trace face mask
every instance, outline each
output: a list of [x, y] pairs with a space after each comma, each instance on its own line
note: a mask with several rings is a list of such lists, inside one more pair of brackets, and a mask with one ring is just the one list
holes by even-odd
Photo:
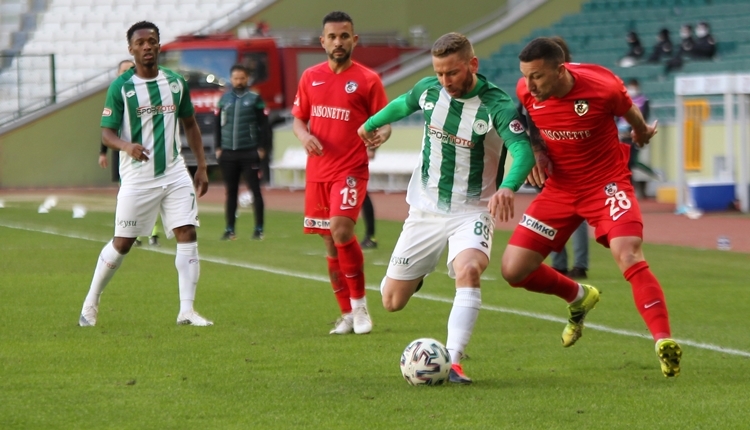
[[695, 33], [697, 37], [703, 37], [707, 35], [708, 35], [708, 31], [706, 28], [700, 27], [696, 29]]
[[634, 97], [634, 96], [638, 95], [639, 92], [637, 88], [632, 86], [628, 86], [627, 88], [627, 92], [630, 97]]

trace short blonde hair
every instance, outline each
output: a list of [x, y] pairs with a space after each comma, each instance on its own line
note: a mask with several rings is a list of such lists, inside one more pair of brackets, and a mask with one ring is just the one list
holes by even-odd
[[467, 61], [474, 57], [474, 51], [471, 43], [466, 36], [459, 33], [452, 32], [444, 35], [437, 39], [433, 45], [431, 50], [432, 56], [440, 58], [448, 56], [457, 52], [461, 58]]

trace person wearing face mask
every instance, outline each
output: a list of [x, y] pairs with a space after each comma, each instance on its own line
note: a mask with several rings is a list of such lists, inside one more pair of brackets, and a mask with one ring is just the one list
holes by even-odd
[[223, 95], [217, 105], [215, 141], [217, 145], [216, 154], [222, 173], [226, 189], [225, 213], [226, 228], [221, 240], [236, 240], [235, 227], [240, 177], [244, 177], [253, 196], [253, 206], [255, 221], [255, 228], [252, 239], [263, 240], [264, 214], [264, 204], [260, 184], [261, 164], [269, 150], [271, 133], [268, 118], [265, 112], [265, 104], [258, 93], [248, 89], [249, 75], [246, 66], [238, 64], [233, 66], [230, 71], [230, 80], [233, 88]]
[[642, 58], [644, 54], [644, 50], [638, 36], [634, 31], [629, 31], [626, 38], [629, 48], [629, 49], [625, 56], [620, 60], [620, 67], [632, 67]]
[[693, 36], [692, 26], [688, 24], [682, 24], [680, 31], [680, 36], [681, 40], [679, 48], [675, 53], [674, 57], [668, 61], [665, 70], [666, 73], [676, 70], [682, 67], [684, 63], [684, 59], [692, 56], [692, 53], [695, 43]]
[[669, 30], [666, 28], [662, 28], [657, 35], [657, 42], [654, 46], [651, 54], [648, 59], [648, 63], [658, 63], [661, 59], [665, 57], [669, 57], [672, 53], [673, 49], [673, 45], [670, 38]]
[[716, 52], [716, 42], [714, 38], [711, 34], [709, 25], [705, 22], [700, 22], [696, 27], [695, 34], [696, 38], [692, 53], [693, 58], [698, 59], [712, 59]]

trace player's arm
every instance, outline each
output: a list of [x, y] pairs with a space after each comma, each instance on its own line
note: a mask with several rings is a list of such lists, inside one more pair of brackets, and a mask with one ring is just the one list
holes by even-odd
[[502, 107], [493, 114], [493, 124], [495, 124], [496, 130], [513, 159], [508, 173], [503, 179], [497, 191], [490, 199], [488, 207], [492, 216], [498, 218], [501, 222], [507, 221], [514, 216], [514, 207], [515, 193], [523, 184], [525, 178], [534, 165], [534, 158], [526, 132], [518, 117], [517, 110], [511, 102], [501, 103]]
[[208, 187], [207, 169], [201, 133], [198, 125], [193, 114], [189, 116], [180, 118], [187, 140], [187, 142], [196, 160], [197, 168], [194, 177], [194, 182], [195, 188], [198, 192], [199, 197], [203, 196], [207, 191]]
[[98, 164], [99, 164], [101, 168], [106, 168], [108, 167], [107, 154], [107, 146], [102, 143], [100, 145], [100, 150], [98, 160]]
[[150, 152], [140, 144], [128, 142], [122, 139], [118, 135], [118, 130], [112, 129], [113, 128], [102, 127], [102, 136], [101, 140], [103, 144], [112, 149], [118, 151], [124, 151], [135, 160], [142, 161], [148, 161]]
[[646, 123], [640, 110], [635, 104], [632, 104], [624, 116], [623, 116], [630, 125], [632, 129], [631, 133], [631, 137], [633, 141], [639, 148], [649, 143], [650, 139], [657, 133], [657, 121], [650, 125]]
[[[418, 109], [418, 107], [409, 102], [409, 93], [400, 96], [392, 101], [382, 109], [370, 118], [358, 129], [358, 133], [368, 147], [376, 148], [385, 141], [377, 136], [382, 133], [379, 130], [386, 127], [390, 128], [390, 124], [406, 117], [410, 115]], [[388, 130], [388, 136], [390, 136], [390, 130]]]
[[546, 144], [541, 135], [540, 131], [533, 121], [530, 114], [527, 117], [527, 124], [529, 131], [529, 138], [534, 157], [535, 163], [527, 177], [527, 181], [532, 185], [538, 187], [542, 187], [547, 177], [552, 171], [552, 163], [548, 156]]
[[298, 139], [302, 144], [308, 156], [318, 155], [317, 156], [323, 155], [323, 147], [316, 137], [309, 132], [308, 126], [307, 122], [299, 118], [295, 117], [293, 121], [293, 132]]

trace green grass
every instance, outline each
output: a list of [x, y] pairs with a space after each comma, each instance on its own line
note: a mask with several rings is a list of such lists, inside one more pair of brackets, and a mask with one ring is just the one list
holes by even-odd
[[[454, 288], [442, 262], [421, 291], [429, 297], [414, 297], [405, 310], [390, 315], [381, 308], [377, 291], [368, 292], [375, 328], [369, 336], [328, 336], [338, 312], [327, 278], [321, 239], [301, 234], [301, 216], [276, 212], [267, 214], [266, 241], [250, 241], [250, 214], [239, 218], [240, 241], [221, 243], [222, 215], [203, 211], [199, 233], [202, 262], [196, 309], [216, 322], [213, 328], [176, 327], [178, 303], [173, 241], [165, 241], [157, 253], [147, 247], [133, 250], [103, 295], [97, 327], [77, 328], [77, 319], [101, 245], [112, 235], [113, 214], [91, 212], [83, 219], [73, 219], [68, 211], [56, 210], [40, 216], [31, 203], [9, 203], [0, 212], [0, 429], [184, 429], [308, 428], [313, 429], [387, 429], [431, 426], [438, 429], [629, 429], [652, 428], [730, 429], [747, 427], [750, 354], [747, 290], [748, 255], [654, 245], [645, 248], [649, 262], [665, 288], [675, 337], [684, 341], [683, 375], [671, 381], [662, 377], [645, 327], [633, 305], [630, 289], [617, 270], [607, 250], [592, 245], [590, 280], [603, 291], [602, 301], [589, 317], [584, 338], [572, 349], [561, 348], [559, 338], [563, 323], [501, 311], [507, 309], [563, 319], [566, 307], [558, 299], [511, 288], [500, 279], [499, 261], [508, 233], [496, 231], [494, 259], [483, 283], [483, 309], [468, 349], [465, 370], [476, 382], [470, 386], [412, 387], [402, 380], [397, 364], [402, 350], [414, 338], [429, 336], [443, 340]], [[379, 249], [366, 252], [366, 275], [371, 288], [380, 282], [401, 223], [379, 221]], [[700, 343], [733, 350], [721, 352]]]

